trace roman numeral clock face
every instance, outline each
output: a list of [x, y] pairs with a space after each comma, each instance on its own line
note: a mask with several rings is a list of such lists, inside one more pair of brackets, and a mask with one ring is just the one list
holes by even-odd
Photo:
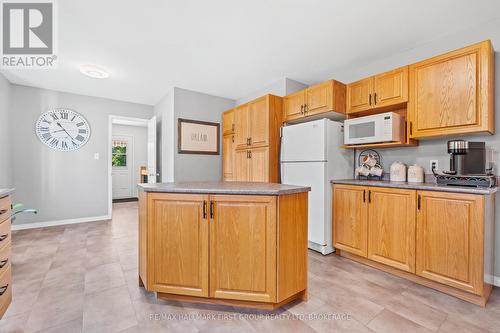
[[86, 143], [90, 137], [90, 127], [86, 119], [80, 114], [74, 111], [66, 109], [54, 109], [43, 113], [36, 122], [35, 130], [38, 137], [43, 143], [53, 149], [64, 151], [70, 151], [78, 149]]

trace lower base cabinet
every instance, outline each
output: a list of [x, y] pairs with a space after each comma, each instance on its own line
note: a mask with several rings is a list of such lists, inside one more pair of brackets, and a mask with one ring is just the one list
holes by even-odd
[[420, 191], [403, 189], [336, 184], [333, 188], [333, 218], [334, 246], [339, 250], [340, 254], [374, 267], [379, 268], [479, 305], [485, 305], [491, 291], [492, 283], [494, 256], [494, 195], [483, 195], [429, 191]]
[[148, 290], [157, 292], [160, 298], [175, 298], [181, 296], [190, 301], [219, 302], [241, 306], [273, 308], [289, 300], [305, 296], [307, 287], [307, 192], [280, 196], [244, 195], [224, 195], [157, 193], [140, 192], [139, 204], [139, 280]]
[[9, 195], [0, 198], [0, 318], [2, 318], [12, 301], [12, 279], [11, 256], [11, 197]]

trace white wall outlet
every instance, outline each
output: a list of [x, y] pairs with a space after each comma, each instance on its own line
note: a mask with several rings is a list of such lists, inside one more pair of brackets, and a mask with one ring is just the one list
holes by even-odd
[[94, 158], [95, 160], [99, 160], [99, 153], [94, 153]]
[[438, 160], [430, 160], [430, 164], [429, 165], [430, 169], [428, 169], [432, 172], [433, 169], [437, 171], [439, 169]]

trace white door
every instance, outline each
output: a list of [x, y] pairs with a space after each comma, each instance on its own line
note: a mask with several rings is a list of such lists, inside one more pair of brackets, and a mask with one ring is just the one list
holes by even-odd
[[132, 137], [118, 136], [113, 136], [112, 141], [112, 199], [128, 198], [132, 198], [132, 173], [133, 163], [132, 159], [133, 153], [133, 142]]
[[327, 119], [318, 120], [294, 125], [286, 126], [283, 128], [282, 139], [282, 162], [291, 161], [327, 161], [326, 150], [326, 129]]
[[156, 156], [156, 117], [152, 117], [148, 122], [148, 129], [147, 152], [147, 157], [148, 163], [147, 167], [148, 171], [148, 183], [157, 183]]
[[311, 191], [308, 194], [308, 240], [321, 246], [327, 245], [326, 224], [332, 222], [326, 220], [326, 209], [328, 204], [326, 201], [326, 187], [328, 182], [326, 178], [326, 162], [290, 162], [282, 164], [282, 183], [287, 184], [305, 186], [311, 187]]

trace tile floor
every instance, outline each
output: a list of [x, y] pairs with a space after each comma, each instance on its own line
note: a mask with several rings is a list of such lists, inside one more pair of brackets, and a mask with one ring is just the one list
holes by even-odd
[[263, 312], [223, 307], [161, 301], [137, 285], [137, 203], [120, 203], [114, 205], [114, 217], [112, 221], [97, 222], [13, 232], [13, 303], [0, 323], [0, 332], [280, 332], [431, 332], [500, 332], [500, 288], [495, 289], [485, 309], [467, 303], [435, 291], [333, 255], [324, 257], [313, 252], [309, 255], [309, 301], [304, 303], [297, 302], [275, 312]]

